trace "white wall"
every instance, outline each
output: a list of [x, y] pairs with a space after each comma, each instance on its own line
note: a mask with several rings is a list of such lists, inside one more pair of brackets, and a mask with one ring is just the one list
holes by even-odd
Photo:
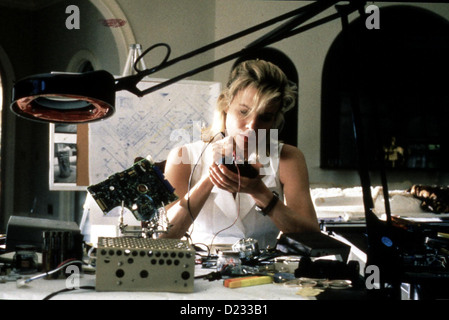
[[[134, 0], [130, 1], [124, 0], [117, 0], [118, 4], [126, 15], [135, 36], [136, 42], [141, 44], [144, 50], [157, 43], [167, 43], [171, 48], [171, 54], [170, 59], [176, 58], [182, 55], [214, 41], [214, 22], [215, 2], [210, 0]], [[205, 62], [213, 60], [213, 50], [199, 56], [177, 64], [176, 67], [171, 67], [154, 74], [154, 77], [163, 78], [170, 78], [200, 66]], [[159, 64], [165, 54], [165, 49], [161, 48], [147, 54], [144, 59], [147, 67], [151, 67]], [[191, 79], [212, 81], [213, 71], [209, 70], [191, 78]]]

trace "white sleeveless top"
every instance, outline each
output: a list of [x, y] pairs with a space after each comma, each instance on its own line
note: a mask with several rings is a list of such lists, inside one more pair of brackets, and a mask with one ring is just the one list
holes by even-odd
[[[280, 231], [274, 224], [268, 216], [264, 216], [255, 210], [255, 202], [251, 196], [245, 193], [240, 193], [234, 198], [233, 194], [229, 192], [218, 188], [214, 186], [210, 195], [196, 219], [190, 230], [192, 239], [194, 243], [201, 243], [206, 245], [217, 244], [233, 244], [244, 238], [252, 238], [257, 240], [261, 249], [269, 246], [274, 247]], [[205, 160], [211, 153], [205, 151], [202, 155], [201, 154], [207, 143], [199, 141], [184, 146], [188, 152], [190, 163], [193, 171], [191, 186], [192, 187], [198, 182], [203, 175], [208, 175], [208, 164], [212, 162]], [[283, 199], [283, 192], [279, 177], [279, 155], [283, 144], [279, 144], [279, 149], [276, 155], [268, 157], [266, 163], [263, 168], [264, 175], [262, 180], [269, 189], [278, 193], [281, 199]], [[199, 159], [200, 155], [203, 159]]]

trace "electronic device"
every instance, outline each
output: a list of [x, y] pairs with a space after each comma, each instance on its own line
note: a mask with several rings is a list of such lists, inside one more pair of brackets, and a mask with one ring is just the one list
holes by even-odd
[[194, 248], [186, 241], [174, 239], [158, 239], [127, 237], [119, 237], [113, 238], [100, 237], [98, 243], [96, 273], [96, 291], [161, 291], [186, 293], [193, 292], [194, 278], [195, 254]]
[[304, 233], [298, 233], [282, 234], [279, 238], [276, 244], [276, 249], [286, 254], [293, 254], [308, 257], [320, 257], [330, 255], [339, 255], [344, 263], [347, 261], [350, 251], [350, 246], [321, 232], [306, 232]]
[[82, 235], [80, 229], [76, 223], [72, 221], [64, 221], [21, 216], [11, 216], [7, 226], [6, 247], [6, 251], [10, 252], [15, 251], [16, 247], [22, 245], [32, 245], [36, 247], [37, 251], [41, 252], [43, 245], [43, 235], [45, 231], [58, 233], [69, 233], [73, 240], [69, 249], [67, 250], [73, 250], [78, 253], [82, 245], [83, 236]]
[[164, 206], [178, 199], [174, 193], [174, 189], [166, 179], [158, 167], [146, 159], [142, 159], [129, 168], [121, 172], [114, 174], [107, 179], [95, 185], [91, 185], [87, 189], [104, 213], [106, 214], [116, 207], [123, 206], [130, 210], [138, 221], [150, 221], [157, 213], [159, 208]]
[[349, 280], [353, 283], [355, 283], [359, 280], [360, 264], [356, 261], [352, 260], [347, 263], [341, 261], [326, 259], [318, 259], [314, 261], [309, 257], [302, 257], [294, 274], [296, 278], [300, 278], [304, 277], [306, 278], [323, 279], [336, 280], [334, 279], [345, 280]]
[[236, 164], [235, 160], [229, 161], [225, 158], [223, 158], [221, 163], [225, 165], [228, 169], [237, 174], [240, 174], [240, 176], [251, 178], [256, 178], [259, 174], [258, 170], [254, 168], [251, 164], [249, 164], [247, 160], [242, 163], [238, 162]]

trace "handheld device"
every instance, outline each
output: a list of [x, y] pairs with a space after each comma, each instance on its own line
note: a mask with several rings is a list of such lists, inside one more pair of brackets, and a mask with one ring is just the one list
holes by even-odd
[[[236, 164], [234, 160], [232, 163], [226, 163], [223, 158], [223, 163], [227, 168], [235, 173], [240, 174], [240, 176], [242, 176], [250, 178], [256, 178], [259, 174], [258, 170], [256, 169], [250, 164], [246, 161], [243, 163], [238, 163]], [[238, 171], [237, 169], [238, 166]]]

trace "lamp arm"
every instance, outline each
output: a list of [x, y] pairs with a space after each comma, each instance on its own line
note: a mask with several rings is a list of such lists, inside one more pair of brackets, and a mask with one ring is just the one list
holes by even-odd
[[301, 8], [306, 9], [297, 14], [291, 19], [282, 25], [276, 28], [270, 32], [251, 43], [247, 46], [265, 45], [263, 44], [267, 42], [270, 43], [276, 42], [287, 37], [287, 34], [306, 21], [316, 16], [340, 1], [318, 1]]
[[[334, 14], [311, 23], [302, 27], [298, 27], [303, 23], [319, 14], [338, 2], [340, 2], [335, 0], [329, 0], [325, 1], [317, 1], [300, 8], [274, 18], [207, 45], [178, 57], [168, 61], [166, 60], [158, 66], [138, 72], [137, 74], [116, 79], [116, 91], [126, 90], [140, 97], [158, 90], [181, 80], [229, 61], [284, 39], [300, 33], [322, 24], [338, 18], [339, 14]], [[251, 43], [241, 50], [228, 55], [224, 57], [189, 71], [144, 90], [137, 89], [137, 85], [144, 77], [159, 71], [181, 61], [185, 60], [235, 40], [290, 18], [290, 20], [263, 36]], [[140, 60], [148, 51], [137, 58], [136, 62]]]
[[[234, 59], [254, 52], [266, 46], [305, 31], [332, 20], [339, 16], [333, 15], [313, 21], [307, 25], [301, 26], [307, 21], [323, 12], [330, 7], [337, 4], [338, 0], [319, 0], [306, 5], [300, 8], [274, 18], [170, 60], [171, 49], [166, 43], [158, 43], [148, 48], [138, 57], [133, 66], [138, 74], [116, 78], [111, 74], [103, 70], [89, 72], [81, 74], [44, 74], [28, 77], [19, 81], [14, 85], [12, 102], [10, 106], [12, 111], [18, 115], [31, 120], [46, 122], [79, 123], [97, 121], [111, 116], [115, 111], [115, 92], [126, 90], [140, 97], [155, 91], [186, 78]], [[197, 55], [245, 36], [272, 25], [282, 22], [280, 25], [240, 50], [212, 62], [208, 63], [151, 87], [142, 90], [137, 87], [139, 83], [143, 78], [183, 60], [186, 60]], [[165, 57], [159, 65], [145, 70], [140, 70], [136, 67], [139, 60], [150, 51], [159, 47], [165, 47], [167, 51]], [[352, 0], [348, 6], [350, 13], [356, 3], [360, 6], [363, 0]]]

